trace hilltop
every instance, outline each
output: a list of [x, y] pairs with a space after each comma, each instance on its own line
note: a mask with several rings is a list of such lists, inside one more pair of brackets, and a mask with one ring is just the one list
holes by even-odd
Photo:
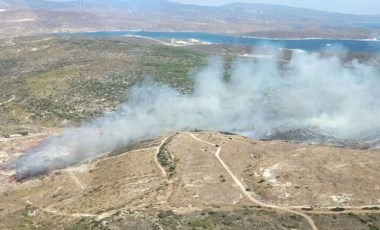
[[[378, 141], [369, 145], [336, 138], [305, 128], [270, 134], [262, 141], [230, 133], [211, 131], [195, 131], [167, 133], [162, 136], [136, 143], [60, 169], [54, 168], [60, 158], [50, 158], [52, 167], [44, 173], [33, 177], [26, 177], [17, 182], [16, 172], [9, 169], [7, 163], [38, 147], [50, 137], [62, 134], [67, 126], [77, 126], [81, 123], [116, 110], [121, 104], [127, 101], [131, 87], [151, 77], [159, 84], [167, 84], [186, 96], [195, 90], [191, 78], [206, 65], [208, 55], [221, 55], [225, 60], [223, 77], [229, 80], [234, 58], [252, 62], [268, 60], [265, 51], [251, 47], [219, 45], [192, 45], [181, 47], [170, 46], [170, 41], [159, 41], [139, 38], [95, 39], [72, 37], [37, 36], [1, 40], [0, 69], [0, 128], [0, 228], [34, 229], [124, 229], [128, 227], [138, 229], [346, 229], [377, 229], [380, 225], [379, 158]], [[350, 53], [342, 55], [342, 64], [349, 63], [354, 59], [376, 68], [380, 65], [379, 57], [373, 54]], [[297, 51], [286, 50], [276, 59], [279, 66], [285, 65]], [[319, 55], [329, 56], [338, 54], [326, 52]]]
[[[380, 225], [379, 171], [375, 168], [380, 159], [379, 151], [344, 150], [330, 147], [310, 146], [276, 141], [262, 142], [236, 135], [213, 132], [197, 132], [193, 133], [176, 133], [154, 140], [146, 141], [125, 152], [111, 156], [107, 156], [61, 170], [57, 170], [37, 178], [30, 178], [22, 183], [9, 183], [7, 173], [1, 170], [0, 202], [2, 206], [0, 213], [0, 228], [49, 228], [54, 225], [55, 229], [78, 229], [91, 226], [92, 229], [123, 229], [127, 227], [150, 229], [176, 229], [180, 226], [184, 229], [245, 229], [249, 228], [272, 229], [310, 229], [314, 225], [320, 229], [352, 228], [357, 229], [374, 229]], [[0, 142], [2, 146], [12, 143], [24, 143], [39, 137], [17, 138], [4, 142]]]

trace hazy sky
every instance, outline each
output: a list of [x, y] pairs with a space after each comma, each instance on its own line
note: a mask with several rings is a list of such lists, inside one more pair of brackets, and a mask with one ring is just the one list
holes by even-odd
[[380, 15], [380, 0], [206, 0], [172, 0], [172, 1], [184, 3], [189, 3], [207, 5], [221, 5], [233, 2], [240, 2], [261, 3], [276, 4], [285, 5], [315, 9], [327, 11], [348, 13], [363, 14], [376, 14]]

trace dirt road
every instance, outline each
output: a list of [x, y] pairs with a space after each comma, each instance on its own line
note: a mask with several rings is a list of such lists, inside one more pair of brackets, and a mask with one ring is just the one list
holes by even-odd
[[263, 207], [275, 209], [298, 215], [304, 217], [308, 222], [313, 230], [318, 230], [318, 229], [311, 217], [301, 212], [286, 208], [287, 207], [282, 207], [270, 204], [266, 204], [262, 202], [251, 196], [251, 195], [246, 189], [242, 183], [234, 174], [221, 158], [220, 153], [222, 149], [214, 143], [208, 142], [198, 138], [194, 134], [190, 133], [184, 133], [189, 135], [194, 139], [203, 143], [216, 147], [217, 149], [215, 153], [215, 156], [223, 167], [228, 173], [234, 181], [241, 191], [249, 200], [258, 205]]

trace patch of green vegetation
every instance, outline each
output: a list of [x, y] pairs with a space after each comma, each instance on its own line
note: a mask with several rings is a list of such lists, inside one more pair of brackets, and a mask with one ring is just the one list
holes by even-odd
[[192, 89], [193, 83], [189, 77], [189, 75], [193, 75], [196, 73], [193, 71], [198, 71], [201, 67], [206, 65], [207, 61], [206, 58], [206, 54], [182, 48], [163, 46], [154, 46], [152, 56], [144, 61], [143, 65], [147, 67], [152, 69], [153, 75], [157, 81], [167, 84], [186, 92], [190, 91]]
[[37, 96], [35, 97], [41, 98], [52, 97], [56, 94], [61, 91], [67, 90], [72, 78], [77, 74], [79, 69], [75, 64], [71, 66], [64, 66], [64, 68], [60, 67], [54, 68], [46, 72], [38, 74], [28, 77], [26, 83], [26, 87], [30, 89], [28, 90]]
[[170, 142], [172, 138], [170, 138], [161, 146], [160, 150], [157, 155], [157, 158], [162, 167], [163, 167], [170, 173], [168, 177], [172, 177], [174, 175], [177, 163], [177, 159], [175, 160], [171, 159], [169, 152], [168, 154], [167, 146]]
[[29, 134], [29, 132], [27, 131], [20, 131], [17, 133], [23, 136], [28, 136]]
[[282, 226], [287, 229], [300, 229], [300, 226], [296, 223], [292, 223], [294, 224], [283, 224]]
[[16, 122], [18, 122], [23, 119], [21, 118], [27, 114], [27, 113], [21, 106], [21, 105], [14, 101], [8, 103], [3, 106], [3, 115], [8, 114], [9, 121], [10, 120]]
[[330, 209], [331, 211], [340, 212], [345, 211], [345, 208], [338, 207]]
[[[39, 126], [62, 126], [62, 124], [74, 124], [90, 118], [97, 117], [107, 111], [115, 110], [120, 104], [128, 100], [129, 89], [135, 84], [149, 77], [160, 83], [167, 84], [184, 93], [188, 93], [192, 90], [193, 84], [189, 77], [206, 64], [206, 54], [200, 51], [193, 51], [189, 49], [156, 45], [149, 46], [132, 44], [124, 41], [101, 39], [71, 38], [55, 38], [45, 41], [38, 38], [42, 41], [34, 43], [38, 50], [33, 52], [27, 43], [19, 43], [11, 47], [4, 47], [0, 56], [0, 69], [1, 73], [0, 84], [0, 102], [6, 101], [14, 95], [18, 98], [0, 107], [1, 116], [0, 123], [2, 134], [13, 133], [17, 126], [33, 124]], [[18, 48], [24, 52], [17, 52]], [[28, 41], [28, 37], [23, 40]]]
[[272, 212], [267, 210], [261, 210], [257, 211], [256, 215], [259, 216], [268, 216], [272, 214]]
[[365, 207], [361, 210], [380, 210], [380, 208], [378, 207]]
[[371, 230], [379, 230], [379, 227], [373, 223], [372, 216], [358, 215], [350, 212], [349, 214], [348, 212], [348, 216], [350, 217], [358, 220], [362, 223], [369, 226], [367, 227]]
[[224, 68], [225, 70], [224, 74], [224, 78], [227, 82], [228, 81], [231, 79], [231, 75], [232, 65], [234, 61], [234, 57], [232, 56], [227, 56], [224, 61], [225, 61], [225, 64]]
[[157, 155], [158, 160], [161, 165], [161, 166], [165, 167], [169, 166], [172, 162], [172, 161], [169, 156], [166, 152], [165, 147], [165, 143], [161, 148], [158, 154]]
[[196, 219], [190, 220], [188, 224], [193, 228], [198, 229], [214, 229], [212, 224], [209, 219], [205, 218], [199, 218], [201, 219]]
[[158, 218], [162, 219], [165, 218], [169, 217], [174, 215], [174, 213], [170, 210], [166, 210], [168, 211], [160, 211], [158, 215]]
[[9, 57], [7, 58], [0, 58], [0, 76], [2, 76], [8, 74], [12, 71], [13, 68], [17, 67], [18, 63], [18, 59], [14, 59], [14, 58]]
[[24, 209], [22, 210], [21, 211], [21, 215], [24, 217], [30, 217], [28, 216], [33, 215], [33, 213], [38, 209], [35, 207], [30, 206], [32, 205], [26, 205]]
[[108, 225], [103, 224], [103, 222], [94, 220], [89, 218], [83, 218], [78, 221], [64, 228], [66, 230], [108, 230], [112, 229], [107, 226]]
[[16, 197], [22, 198], [20, 197], [25, 197], [31, 194], [38, 194], [48, 190], [48, 188], [42, 185], [40, 185], [38, 186], [32, 187], [28, 189], [22, 189], [13, 191], [12, 194], [8, 194], [11, 196]]

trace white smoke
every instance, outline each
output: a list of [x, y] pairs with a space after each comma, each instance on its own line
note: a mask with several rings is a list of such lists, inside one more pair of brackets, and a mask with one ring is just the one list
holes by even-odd
[[376, 69], [356, 61], [345, 63], [345, 68], [337, 57], [323, 58], [317, 53], [295, 53], [290, 61], [281, 64], [276, 60], [238, 59], [234, 62], [230, 78], [226, 80], [223, 58], [211, 58], [208, 66], [194, 78], [194, 93], [185, 96], [173, 88], [148, 80], [132, 88], [129, 102], [121, 106], [118, 111], [85, 124], [81, 127], [67, 129], [58, 137], [51, 138], [48, 142], [19, 159], [15, 164], [21, 176], [26, 176], [42, 173], [52, 168], [59, 168], [89, 158], [103, 154], [144, 139], [166, 134], [170, 132], [195, 129], [217, 130], [241, 133], [249, 133], [253, 136], [259, 138], [270, 132], [306, 127], [315, 127], [334, 136], [356, 140], [380, 137], [380, 78]]

